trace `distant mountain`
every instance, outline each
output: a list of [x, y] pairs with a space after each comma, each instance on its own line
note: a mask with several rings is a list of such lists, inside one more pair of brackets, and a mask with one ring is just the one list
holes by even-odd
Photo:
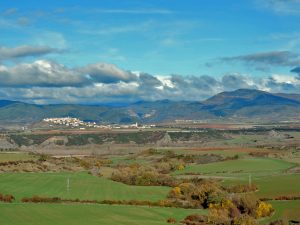
[[223, 92], [212, 97], [203, 102], [204, 108], [215, 114], [223, 117], [227, 117], [232, 118], [232, 117], [265, 119], [269, 120], [284, 119], [284, 118], [289, 119], [292, 117], [297, 117], [300, 109], [300, 101], [297, 100], [297, 96], [300, 98], [300, 95], [293, 94], [293, 98], [289, 95], [286, 97], [279, 95], [257, 90], [241, 89], [235, 91], [229, 92]]
[[18, 103], [16, 101], [2, 100], [0, 100], [0, 107], [2, 107], [16, 103]]
[[290, 99], [295, 100], [300, 102], [300, 94], [291, 94], [281, 93], [277, 93], [279, 94], [275, 94], [275, 95]]
[[173, 121], [177, 119], [196, 120], [257, 121], [275, 121], [300, 119], [300, 95], [294, 94], [274, 94], [258, 90], [240, 89], [232, 92], [222, 92], [202, 102], [190, 101], [172, 101], [168, 100], [152, 101], [142, 101], [131, 104], [106, 104], [94, 106], [80, 105], [38, 105], [4, 100], [0, 101], [0, 122], [15, 122], [30, 123], [38, 121], [48, 117], [67, 117], [65, 116], [76, 117], [88, 121], [96, 121], [104, 123], [131, 123], [135, 122], [150, 123]]

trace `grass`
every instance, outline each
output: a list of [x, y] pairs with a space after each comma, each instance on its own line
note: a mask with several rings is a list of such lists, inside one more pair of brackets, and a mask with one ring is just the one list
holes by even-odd
[[295, 164], [287, 162], [281, 160], [266, 158], [246, 158], [242, 159], [236, 160], [231, 160], [213, 163], [205, 164], [195, 164], [188, 166], [182, 171], [177, 171], [173, 174], [197, 173], [216, 175], [221, 175], [228, 176], [229, 173], [231, 177], [234, 175], [239, 176], [240, 174], [251, 173], [255, 176], [262, 174], [271, 173], [281, 172], [295, 165]]
[[253, 145], [254, 141], [263, 141], [265, 140], [267, 136], [259, 135], [236, 135], [232, 134], [232, 139], [226, 140], [225, 144], [226, 143], [230, 145]]
[[[216, 150], [205, 151], [201, 151], [186, 149], [173, 149], [169, 151], [171, 151], [175, 153], [176, 154], [193, 155], [197, 155], [214, 154], [224, 156], [233, 156], [237, 155], [241, 156], [248, 155], [248, 153], [247, 152], [243, 152], [236, 150]], [[166, 150], [161, 150], [159, 151], [163, 153]]]
[[6, 153], [0, 153], [0, 162], [14, 161], [23, 160], [31, 160], [35, 159], [35, 156], [27, 153], [25, 152], [10, 152]]
[[223, 183], [225, 186], [235, 184], [248, 183], [249, 174], [251, 174], [252, 182], [258, 185], [259, 189], [257, 193], [257, 197], [266, 197], [268, 198], [289, 195], [300, 196], [300, 174], [288, 174], [283, 172], [296, 164], [281, 160], [268, 158], [251, 158], [247, 158], [207, 164], [195, 164], [188, 166], [182, 171], [177, 171], [173, 174], [178, 175], [188, 173], [200, 173], [207, 176], [215, 176], [227, 178], [234, 178], [232, 179], [224, 179]]
[[[268, 198], [281, 196], [285, 195], [290, 196], [300, 196], [300, 174], [279, 174], [274, 176], [254, 177], [253, 179], [253, 183], [257, 184], [259, 188], [259, 192], [258, 190], [257, 195], [259, 197], [266, 197]], [[249, 179], [245, 179], [243, 180], [239, 180], [238, 182], [234, 180], [228, 180], [224, 181], [224, 184], [243, 183], [247, 183]]]
[[118, 164], [122, 165], [139, 164], [144, 164], [148, 163], [147, 160], [139, 159], [133, 159], [128, 156], [120, 156], [116, 157], [112, 157], [108, 159], [112, 160], [112, 165], [118, 165]]
[[166, 220], [171, 217], [179, 221], [183, 219], [188, 215], [196, 213], [206, 213], [202, 210], [192, 210], [172, 208], [147, 207], [108, 205], [86, 205], [78, 204], [68, 205], [46, 204], [0, 204], [0, 225], [54, 225], [52, 224], [60, 225], [83, 225], [81, 224], [94, 225], [106, 224], [113, 225], [167, 225]]
[[281, 219], [288, 221], [289, 220], [293, 220], [300, 221], [300, 200], [295, 200], [297, 201], [270, 201], [270, 202], [275, 209], [275, 214], [271, 217], [263, 220], [263, 222], [267, 224], [272, 221], [276, 220]]
[[[109, 180], [105, 178], [100, 178], [89, 175], [86, 173], [4, 173], [0, 175], [0, 192], [6, 194], [12, 194], [19, 200], [23, 197], [30, 197], [34, 195], [53, 197], [59, 197], [75, 199], [76, 198], [94, 200], [144, 200], [155, 201], [165, 199], [169, 190], [169, 187], [153, 187], [131, 186]], [[67, 178], [70, 178], [70, 190], [67, 192]]]

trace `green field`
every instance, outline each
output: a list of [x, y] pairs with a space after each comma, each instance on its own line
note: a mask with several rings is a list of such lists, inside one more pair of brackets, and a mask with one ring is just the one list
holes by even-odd
[[0, 162], [12, 161], [25, 160], [32, 160], [36, 158], [35, 156], [24, 152], [25, 153], [21, 152], [14, 152], [12, 153], [0, 153]]
[[117, 157], [113, 157], [109, 159], [112, 161], [112, 165], [122, 165], [139, 164], [146, 164], [149, 162], [146, 160], [141, 160], [143, 159], [137, 160], [138, 159], [133, 159], [127, 156], [121, 156]]
[[300, 200], [296, 200], [298, 201], [270, 201], [270, 202], [275, 209], [275, 214], [270, 218], [264, 219], [263, 222], [266, 223], [282, 218], [281, 219], [288, 221], [289, 220], [295, 220], [300, 221]]
[[[50, 197], [58, 197], [74, 199], [76, 198], [94, 200], [144, 200], [155, 201], [165, 199], [170, 188], [166, 187], [151, 187], [131, 186], [116, 182], [103, 178], [95, 177], [83, 172], [79, 173], [6, 173], [0, 174], [0, 193], [9, 194], [13, 194], [17, 199], [21, 199], [23, 197], [29, 197], [36, 195]], [[70, 178], [70, 190], [67, 192], [67, 178]]]
[[0, 204], [0, 224], [3, 225], [80, 225], [148, 225], [167, 225], [166, 220], [171, 217], [179, 221], [185, 218], [185, 216], [196, 213], [206, 213], [202, 210], [192, 210], [172, 208], [145, 207], [109, 205], [97, 205], [93, 204], [89, 205], [78, 205], [74, 204], [70, 205], [50, 204]]
[[[50, 225], [54, 224], [61, 225], [120, 225], [154, 225], [167, 224], [166, 220], [171, 217], [176, 219], [178, 223], [188, 215], [196, 213], [207, 213], [207, 210], [191, 210], [180, 208], [171, 208], [140, 206], [92, 204], [79, 203], [75, 204], [48, 204], [44, 203], [34, 204], [20, 202], [23, 197], [41, 196], [48, 197], [60, 197], [64, 199], [101, 200], [134, 200], [157, 201], [166, 199], [171, 188], [160, 186], [140, 186], [128, 185], [110, 180], [110, 175], [119, 168], [106, 166], [100, 167], [100, 173], [105, 176], [99, 177], [91, 175], [86, 172], [62, 172], [32, 173], [28, 172], [18, 173], [0, 173], [0, 193], [14, 195], [17, 199], [12, 203], [0, 203], [0, 225]], [[191, 178], [199, 174], [208, 178], [219, 177], [224, 186], [236, 184], [248, 183], [249, 173], [253, 183], [257, 184], [259, 190], [254, 194], [261, 198], [271, 198], [281, 196], [300, 196], [300, 173], [287, 173], [288, 169], [298, 164], [279, 159], [260, 157], [250, 157], [246, 151], [230, 150], [196, 151], [175, 149], [175, 154], [218, 154], [224, 157], [239, 154], [239, 159], [205, 164], [186, 164], [185, 170], [170, 172], [176, 179], [188, 173], [196, 173]], [[276, 212], [269, 218], [264, 218], [260, 220], [263, 225], [280, 218], [287, 220], [300, 220], [300, 200], [295, 201], [270, 201]], [[118, 164], [131, 164], [136, 163], [149, 166], [162, 156], [165, 150], [159, 150], [161, 155], [136, 155], [137, 160], [131, 155], [121, 155], [110, 158], [112, 162], [111, 166]], [[26, 153], [1, 153], [0, 161], [30, 160], [38, 157]], [[70, 189], [67, 188], [67, 180], [70, 180]], [[287, 153], [286, 157], [290, 157]]]
[[[223, 150], [217, 150], [203, 151], [195, 149], [196, 150], [188, 149], [180, 149], [170, 150], [173, 152], [177, 154], [190, 155], [202, 155], [213, 154], [220, 155], [225, 157], [227, 156], [231, 156], [231, 157], [236, 155], [243, 156], [248, 155], [248, 152], [244, 152], [234, 149], [226, 149], [226, 148]], [[164, 153], [168, 150], [159, 150], [159, 152]], [[253, 149], [254, 152], [257, 149]]]
[[[253, 183], [257, 184], [259, 188], [259, 190], [256, 194], [260, 197], [266, 197], [268, 198], [282, 196], [286, 195], [289, 196], [300, 196], [300, 174], [281, 174], [277, 175], [260, 177], [254, 177], [253, 179]], [[229, 180], [229, 179], [225, 181], [224, 182], [225, 185], [231, 184], [242, 183], [247, 183], [249, 179], [237, 180]]]
[[266, 174], [271, 174], [281, 172], [295, 165], [295, 164], [276, 159], [264, 158], [244, 158], [237, 160], [231, 160], [213, 163], [205, 164], [195, 164], [188, 166], [183, 170], [174, 172], [174, 174], [197, 173], [212, 175], [225, 176], [239, 176], [242, 174], [252, 174], [255, 176]]

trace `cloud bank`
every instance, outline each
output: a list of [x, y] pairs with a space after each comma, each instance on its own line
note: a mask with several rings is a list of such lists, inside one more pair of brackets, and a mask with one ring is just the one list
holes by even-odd
[[[300, 93], [300, 78], [298, 74], [300, 68], [293, 69], [294, 75], [272, 74], [268, 77], [255, 79], [247, 75], [236, 73], [226, 74], [219, 78], [216, 78], [208, 75], [192, 76], [171, 75], [167, 76], [155, 75], [142, 72], [134, 72], [124, 70], [112, 64], [104, 63], [89, 64], [82, 67], [69, 68], [53, 61], [45, 60], [37, 60], [31, 63], [21, 63], [11, 66], [0, 65], [0, 98], [45, 104], [48, 103], [73, 103], [96, 104], [106, 102], [132, 102], [142, 100], [158, 100], [162, 99], [179, 100], [189, 100], [198, 101], [203, 100], [213, 95], [223, 91], [230, 91], [242, 88], [256, 89], [273, 92], [281, 92]], [[253, 61], [253, 56], [241, 58]]]

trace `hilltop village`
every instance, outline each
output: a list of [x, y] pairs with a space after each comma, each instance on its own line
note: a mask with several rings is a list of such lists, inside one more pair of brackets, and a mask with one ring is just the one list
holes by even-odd
[[147, 125], [141, 125], [137, 123], [131, 124], [121, 124], [123, 125], [117, 124], [108, 124], [104, 125], [102, 124], [98, 124], [95, 122], [86, 122], [81, 120], [77, 118], [67, 117], [61, 117], [59, 118], [47, 118], [43, 119], [43, 122], [47, 123], [50, 127], [58, 126], [62, 126], [68, 128], [78, 128], [83, 130], [87, 128], [92, 128], [111, 129], [144, 129], [153, 128], [157, 126], [155, 124]]

